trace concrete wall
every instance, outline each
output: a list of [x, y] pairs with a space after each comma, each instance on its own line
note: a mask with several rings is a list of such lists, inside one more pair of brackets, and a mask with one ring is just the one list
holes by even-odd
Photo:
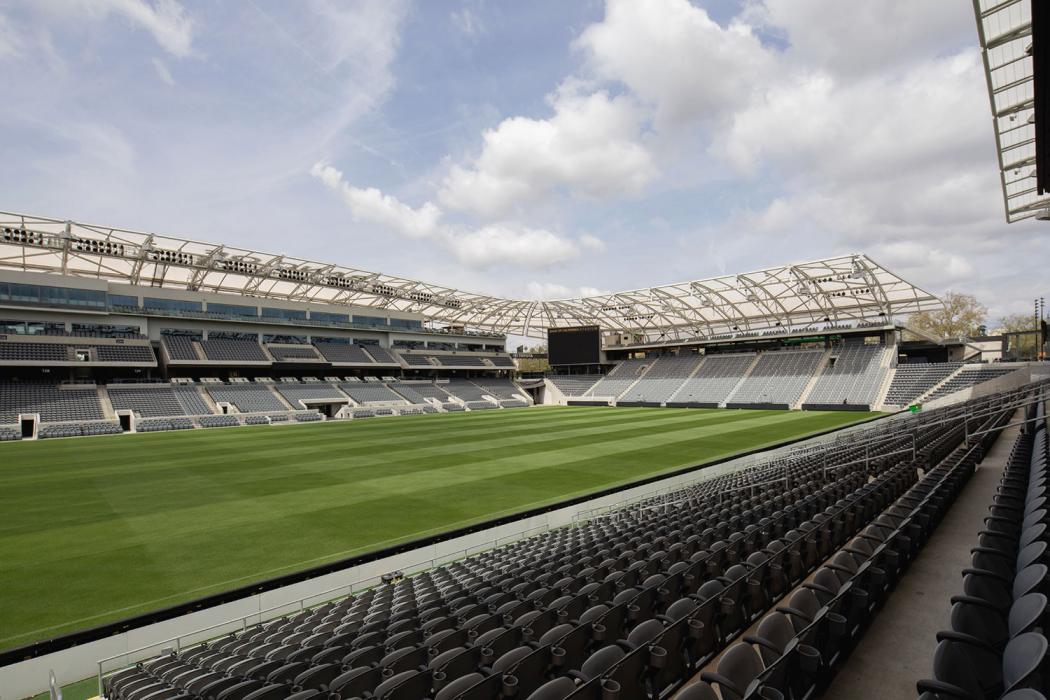
[[826, 443], [865, 426], [854, 427], [758, 454], [752, 455], [587, 501], [571, 506], [351, 568], [236, 601], [16, 664], [0, 667], [0, 700], [20, 700], [48, 690], [48, 671], [53, 670], [60, 684], [70, 683], [98, 674], [100, 659], [115, 657], [104, 665], [103, 671], [108, 673], [161, 653], [166, 648], [181, 648], [230, 633], [259, 622], [295, 612], [376, 585], [380, 576], [393, 571], [418, 572], [557, 527], [566, 526], [636, 501], [745, 468], [789, 452], [799, 447]]
[[549, 379], [544, 379], [545, 390], [543, 394], [543, 405], [567, 405], [567, 399], [563, 392]]
[[[968, 387], [923, 404], [923, 409], [933, 409], [992, 394], [1020, 387], [1031, 381], [1031, 372], [1029, 366], [1025, 364], [1017, 365], [1017, 369], [1013, 372], [970, 387]], [[1006, 365], [999, 364], [995, 367], [1001, 367]]]

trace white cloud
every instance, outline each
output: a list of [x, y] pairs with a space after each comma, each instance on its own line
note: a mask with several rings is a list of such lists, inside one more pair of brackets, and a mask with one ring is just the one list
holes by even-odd
[[175, 82], [168, 67], [163, 61], [156, 57], [153, 57], [151, 62], [157, 74], [161, 81], [170, 86], [174, 86]]
[[623, 83], [655, 109], [658, 124], [665, 126], [705, 119], [722, 113], [746, 101], [752, 86], [772, 80], [777, 73], [776, 63], [747, 25], [735, 21], [725, 29], [712, 20], [705, 11], [685, 0], [607, 0], [604, 20], [587, 27], [575, 44], [585, 52], [589, 68], [601, 79]]
[[962, 158], [972, 161], [985, 139], [987, 100], [979, 89], [982, 75], [977, 51], [965, 51], [959, 54], [918, 64], [899, 74], [880, 75], [861, 79], [840, 79], [826, 72], [799, 69], [788, 78], [768, 86], [752, 102], [729, 117], [728, 132], [713, 145], [740, 172], [753, 173], [765, 166], [764, 160], [791, 169], [791, 176], [812, 174], [812, 166], [820, 167], [823, 176], [873, 180], [937, 168]]
[[515, 222], [499, 222], [475, 228], [454, 224], [442, 223], [442, 210], [429, 201], [416, 209], [375, 188], [357, 188], [347, 183], [341, 172], [330, 165], [318, 162], [311, 169], [311, 174], [331, 190], [337, 193], [350, 210], [355, 221], [377, 224], [404, 236], [417, 240], [428, 239], [452, 253], [460, 262], [473, 267], [484, 268], [499, 264], [530, 268], [545, 267], [572, 260], [580, 256], [582, 247], [593, 251], [601, 248], [601, 240], [589, 235], [577, 242], [543, 229], [529, 227]]
[[531, 281], [526, 284], [526, 298], [531, 300], [542, 301], [601, 296], [607, 295], [612, 292], [589, 286], [570, 287], [559, 283], [538, 281]]
[[152, 4], [139, 0], [103, 0], [99, 3], [103, 6], [108, 4], [114, 12], [124, 15], [128, 19], [150, 32], [159, 44], [176, 57], [185, 57], [192, 51], [192, 43], [193, 23], [183, 7], [175, 0], [157, 0]]
[[586, 233], [580, 236], [580, 242], [583, 247], [594, 252], [600, 252], [605, 250], [605, 245], [604, 241], [594, 235]]
[[347, 65], [364, 74], [380, 74], [387, 69], [397, 54], [400, 44], [400, 28], [408, 12], [409, 6], [408, 0], [353, 0], [349, 2], [337, 2], [333, 0], [310, 0], [309, 5], [318, 20], [299, 47], [308, 52], [320, 62], [325, 70], [332, 71]]
[[418, 209], [414, 209], [391, 196], [384, 194], [376, 188], [356, 188], [344, 180], [342, 172], [331, 166], [319, 161], [312, 166], [310, 173], [332, 191], [338, 193], [351, 212], [355, 220], [379, 224], [411, 238], [419, 239], [435, 235], [442, 212], [429, 201]]
[[555, 113], [548, 119], [513, 117], [484, 132], [481, 153], [466, 165], [452, 165], [442, 184], [440, 199], [449, 208], [469, 211], [487, 217], [503, 215], [517, 206], [538, 200], [564, 188], [576, 194], [594, 198], [638, 194], [656, 176], [656, 168], [648, 151], [639, 139], [645, 116], [639, 105], [629, 96], [612, 96], [606, 90], [582, 95], [577, 85], [565, 84], [548, 99]]
[[24, 43], [19, 28], [14, 25], [9, 18], [0, 13], [0, 59], [4, 59], [18, 56], [24, 49]]
[[124, 133], [111, 125], [102, 123], [82, 123], [68, 125], [62, 132], [62, 137], [70, 142], [83, 157], [99, 165], [104, 165], [125, 173], [133, 172], [137, 158], [136, 148]]
[[474, 11], [467, 6], [458, 11], [454, 11], [449, 15], [453, 23], [463, 34], [470, 36], [475, 36], [484, 32], [485, 28], [484, 24], [480, 17]]
[[580, 295], [584, 297], [603, 296], [611, 294], [613, 293], [610, 291], [588, 286], [580, 286]]
[[898, 241], [874, 246], [870, 252], [875, 260], [920, 286], [929, 285], [935, 288], [944, 289], [960, 283], [964, 283], [974, 278], [975, 266], [959, 252], [935, 247], [919, 241]]
[[975, 43], [972, 7], [956, 8], [945, 2], [905, 0], [851, 3], [847, 12], [840, 0], [763, 0], [750, 5], [745, 15], [749, 20], [787, 39], [792, 60], [843, 75], [854, 75], [870, 72], [884, 73], [903, 65], [913, 65], [934, 55], [935, 47], [954, 44], [953, 48]]
[[450, 227], [442, 231], [441, 241], [461, 262], [474, 267], [488, 267], [498, 263], [530, 268], [546, 267], [574, 259], [580, 256], [579, 247], [570, 240], [543, 229], [535, 229], [511, 223], [498, 223], [472, 230], [463, 228]]
[[194, 24], [192, 19], [181, 4], [175, 0], [70, 0], [35, 0], [28, 4], [33, 8], [45, 11], [55, 18], [78, 22], [86, 19], [101, 21], [112, 15], [120, 17], [135, 26], [150, 33], [161, 47], [174, 56], [181, 58], [190, 55], [192, 51]]

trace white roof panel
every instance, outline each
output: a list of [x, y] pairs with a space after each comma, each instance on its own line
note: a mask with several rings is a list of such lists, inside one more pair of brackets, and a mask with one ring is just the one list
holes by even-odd
[[1031, 0], [973, 0], [983, 57], [997, 146], [1006, 217], [1010, 223], [1035, 216], [1050, 207], [1050, 194], [1039, 195], [1036, 188], [1033, 61], [1031, 54], [1032, 31]]
[[129, 284], [411, 312], [423, 315], [432, 327], [458, 326], [482, 331], [544, 338], [549, 327], [594, 325], [655, 340], [662, 338], [704, 338], [725, 333], [801, 327], [824, 322], [880, 321], [940, 306], [940, 300], [859, 253], [731, 275], [582, 298], [544, 301], [506, 299], [390, 275], [222, 245], [51, 218], [0, 212], [0, 268], [78, 276]]

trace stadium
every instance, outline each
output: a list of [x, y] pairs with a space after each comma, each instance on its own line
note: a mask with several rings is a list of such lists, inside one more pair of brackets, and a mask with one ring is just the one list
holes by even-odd
[[[860, 250], [650, 286], [543, 300], [486, 294], [439, 283], [456, 272], [437, 269], [430, 280], [347, 267], [341, 253], [311, 261], [291, 235], [277, 252], [63, 218], [68, 212], [0, 212], [0, 612], [0, 699], [213, 700], [779, 700], [892, 698], [1037, 700], [1050, 694], [1047, 480], [1049, 375], [1046, 313], [1037, 305], [1033, 328], [967, 336], [932, 332], [915, 319], [944, 312], [948, 301], [875, 252]], [[1037, 0], [974, 0], [1007, 222], [1050, 219], [1043, 33], [1050, 18]]]

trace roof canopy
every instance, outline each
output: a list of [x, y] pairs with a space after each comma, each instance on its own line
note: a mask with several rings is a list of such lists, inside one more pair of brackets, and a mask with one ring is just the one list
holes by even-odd
[[1037, 185], [1036, 117], [1034, 67], [1032, 47], [1032, 0], [974, 0], [974, 4], [992, 112], [1007, 222], [1013, 222], [1036, 216], [1050, 207], [1050, 193], [1040, 194]]
[[939, 307], [941, 301], [859, 253], [752, 272], [584, 298], [549, 301], [513, 300], [373, 272], [220, 245], [63, 220], [0, 212], [0, 268], [88, 277], [120, 283], [402, 311], [421, 314], [433, 328], [447, 326], [543, 338], [550, 327], [593, 325], [650, 339], [703, 338], [728, 332], [801, 327], [823, 322], [889, 321], [892, 317]]

